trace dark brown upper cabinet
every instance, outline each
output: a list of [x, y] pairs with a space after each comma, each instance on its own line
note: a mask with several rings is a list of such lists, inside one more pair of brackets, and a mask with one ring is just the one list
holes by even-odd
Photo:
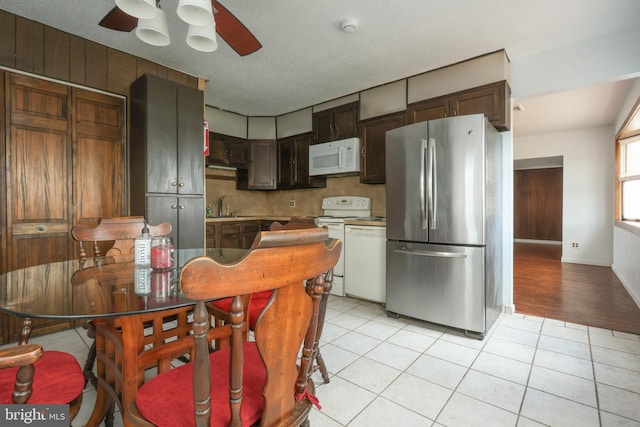
[[510, 89], [506, 80], [486, 85], [410, 104], [407, 109], [409, 123], [415, 123], [445, 117], [463, 115], [483, 113], [494, 126], [501, 131], [509, 130], [511, 111], [509, 107], [510, 95]]
[[310, 133], [307, 133], [278, 140], [278, 158], [279, 162], [278, 179], [278, 189], [284, 189], [307, 188], [322, 188], [326, 187], [326, 177], [317, 176], [309, 177], [309, 146], [312, 142], [314, 136]]
[[360, 183], [377, 184], [385, 183], [385, 140], [387, 131], [393, 129], [403, 126], [406, 122], [406, 115], [404, 111], [403, 112], [379, 117], [360, 122], [359, 129], [359, 133], [361, 140], [361, 156]]
[[209, 132], [209, 137], [210, 153], [207, 159], [207, 165], [213, 165], [243, 168], [247, 167], [247, 143], [246, 139], [225, 135], [213, 132]]
[[333, 141], [356, 136], [358, 129], [358, 112], [359, 102], [354, 102], [329, 109], [313, 113], [313, 132], [315, 143]]
[[237, 169], [237, 189], [244, 190], [277, 190], [277, 140], [247, 140], [247, 169]]

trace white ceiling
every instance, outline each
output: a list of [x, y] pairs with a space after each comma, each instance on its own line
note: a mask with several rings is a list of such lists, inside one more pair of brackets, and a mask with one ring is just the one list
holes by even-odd
[[[186, 27], [175, 14], [176, 0], [162, 0], [161, 5], [169, 17], [172, 42], [168, 47], [156, 47], [144, 44], [134, 34], [111, 31], [98, 26], [98, 22], [114, 5], [114, 0], [0, 0], [0, 8], [65, 31], [208, 80], [205, 101], [208, 105], [250, 116], [275, 116], [504, 48], [512, 61], [551, 49], [569, 45], [640, 25], [640, 1], [636, 0], [453, 0], [403, 0], [397, 3], [386, 0], [270, 0], [219, 0], [249, 28], [264, 47], [249, 56], [239, 57], [220, 37], [218, 50], [211, 53], [196, 52], [185, 43]], [[526, 108], [514, 116], [516, 135], [546, 128], [560, 130], [576, 119], [592, 123], [612, 124], [629, 83], [621, 82], [559, 94], [515, 100]], [[352, 35], [338, 30], [343, 18], [357, 18], [360, 30]]]
[[618, 114], [634, 82], [633, 78], [584, 88], [535, 97], [519, 99], [514, 99], [513, 106], [523, 106], [523, 111], [513, 111], [514, 133], [515, 137], [595, 127], [606, 126], [614, 124]]

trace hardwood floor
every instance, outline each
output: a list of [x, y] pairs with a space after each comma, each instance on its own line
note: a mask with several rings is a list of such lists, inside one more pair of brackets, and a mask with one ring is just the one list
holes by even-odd
[[524, 243], [514, 243], [514, 301], [516, 312], [619, 331], [640, 334], [640, 310], [626, 290], [611, 268], [560, 262], [562, 246]]

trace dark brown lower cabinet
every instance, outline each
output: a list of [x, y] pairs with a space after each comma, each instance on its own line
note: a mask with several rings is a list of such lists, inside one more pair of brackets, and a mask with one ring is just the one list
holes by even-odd
[[222, 222], [220, 228], [221, 228], [220, 247], [225, 248], [237, 248], [246, 249], [250, 248], [257, 234], [260, 230], [260, 225], [259, 221], [240, 221], [238, 222]]

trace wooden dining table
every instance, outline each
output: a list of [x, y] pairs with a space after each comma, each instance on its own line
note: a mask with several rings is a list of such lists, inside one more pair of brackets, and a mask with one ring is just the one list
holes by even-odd
[[[96, 331], [95, 344], [97, 366], [96, 405], [86, 426], [98, 426], [109, 413], [113, 413], [114, 403], [119, 406], [125, 427], [130, 425], [125, 414], [129, 404], [144, 381], [146, 372], [153, 370], [160, 372], [171, 368], [158, 363], [158, 356], [175, 355], [176, 359], [189, 354], [192, 347], [191, 326], [191, 311], [196, 302], [183, 296], [179, 288], [180, 265], [170, 269], [156, 270], [134, 265], [132, 256], [102, 257], [85, 260], [72, 260], [40, 265], [17, 270], [0, 275], [0, 311], [23, 318], [91, 319]], [[176, 259], [185, 260], [204, 255], [223, 263], [233, 263], [248, 253], [247, 249], [218, 248], [214, 249], [187, 249], [177, 251]]]

